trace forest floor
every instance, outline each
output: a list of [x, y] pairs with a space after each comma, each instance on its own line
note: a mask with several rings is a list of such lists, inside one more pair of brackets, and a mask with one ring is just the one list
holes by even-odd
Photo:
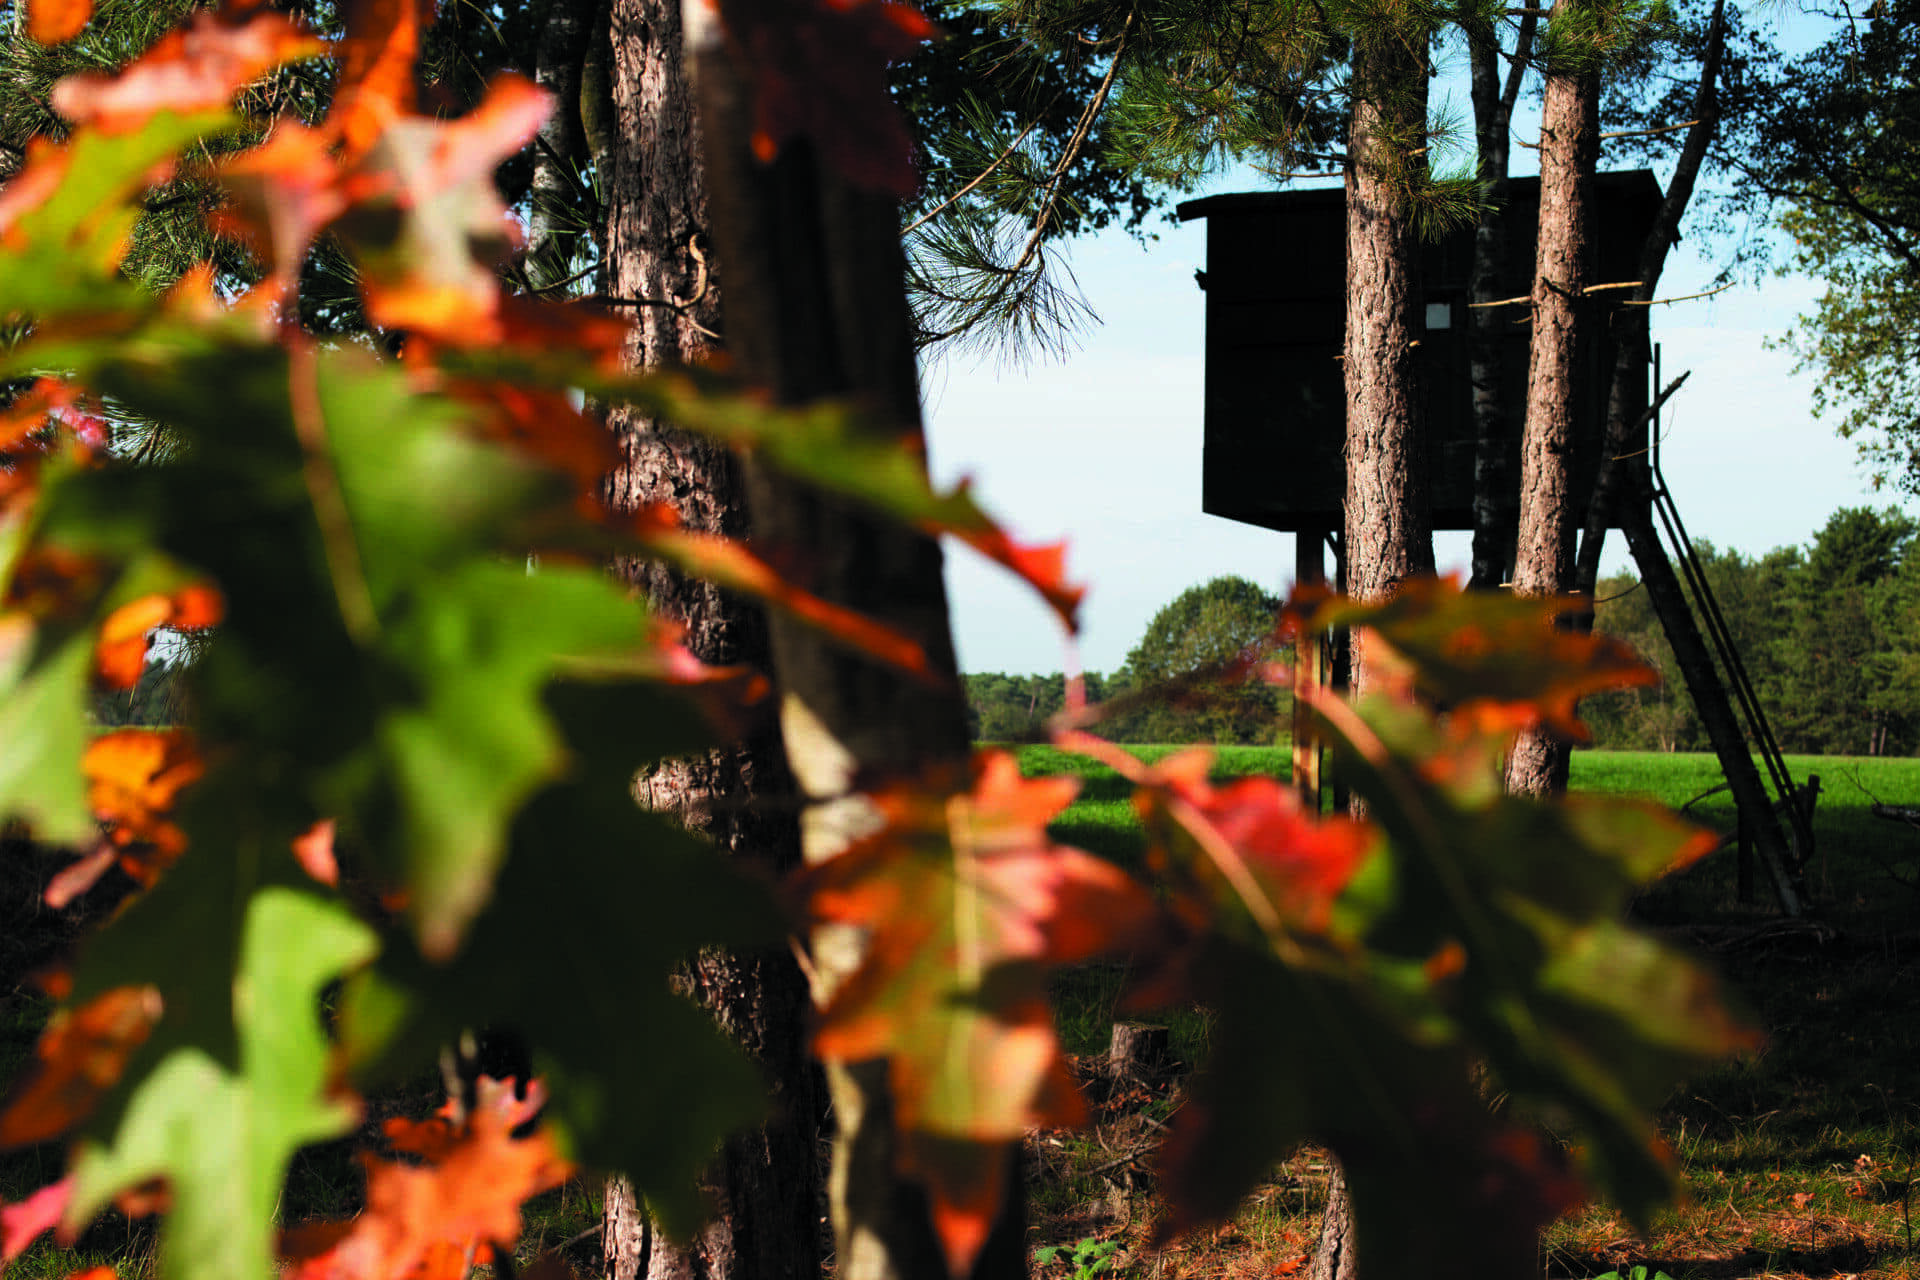
[[[1640, 1232], [1603, 1204], [1588, 1205], [1549, 1227], [1541, 1244], [1543, 1277], [1588, 1277], [1645, 1267], [1647, 1280], [1732, 1280], [1743, 1277], [1920, 1277], [1915, 1231], [1920, 1187], [1920, 831], [1871, 816], [1871, 803], [1920, 804], [1920, 760], [1788, 759], [1796, 780], [1816, 771], [1824, 781], [1808, 883], [1820, 910], [1815, 923], [1785, 921], [1770, 901], [1736, 902], [1733, 852], [1723, 851], [1649, 890], [1635, 906], [1638, 917], [1709, 956], [1767, 1034], [1765, 1047], [1677, 1088], [1661, 1113], [1661, 1131], [1677, 1158], [1687, 1200]], [[1056, 991], [1063, 1037], [1096, 1101], [1096, 1124], [1083, 1132], [1039, 1132], [1027, 1144], [1033, 1274], [1053, 1280], [1250, 1280], [1304, 1271], [1314, 1243], [1329, 1170], [1324, 1152], [1306, 1147], [1282, 1163], [1232, 1221], [1157, 1248], [1153, 1157], [1166, 1121], [1181, 1104], [1188, 1065], [1204, 1059], [1210, 1026], [1205, 1009], [1168, 1010], [1170, 1066], [1107, 1085], [1106, 1055], [1125, 974], [1109, 964], [1067, 974]], [[80, 912], [47, 912], [19, 857], [0, 858], [0, 1085], [28, 1059], [48, 1003], [21, 979], [59, 956], [82, 923]], [[1680, 807], [1720, 781], [1712, 757], [1586, 752], [1575, 755], [1575, 789], [1640, 794]], [[58, 1280], [88, 1265], [114, 1264], [123, 1280], [152, 1275], [152, 1231], [112, 1214], [69, 1251], [40, 1243], [7, 1271], [12, 1280]], [[582, 1276], [597, 1271], [599, 1188], [577, 1181], [529, 1205], [522, 1254], [560, 1246]], [[1094, 770], [1079, 800], [1054, 826], [1056, 837], [1125, 862], [1135, 859], [1139, 835], [1121, 782]], [[304, 1216], [349, 1213], [356, 1195], [354, 1163], [342, 1146], [302, 1161], [288, 1195]], [[0, 1202], [12, 1202], [60, 1175], [61, 1151], [52, 1146], [0, 1154]], [[1223, 773], [1285, 772], [1284, 750], [1228, 747], [1218, 760]], [[1732, 808], [1724, 793], [1696, 802], [1689, 812], [1711, 826], [1732, 829]], [[1028, 772], [1056, 772], [1070, 762], [1049, 748], [1022, 748]]]

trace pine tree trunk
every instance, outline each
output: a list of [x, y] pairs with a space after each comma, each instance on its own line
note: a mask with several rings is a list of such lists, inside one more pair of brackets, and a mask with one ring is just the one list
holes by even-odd
[[1510, 237], [1507, 216], [1510, 158], [1509, 124], [1538, 17], [1531, 12], [1523, 16], [1517, 37], [1515, 66], [1502, 84], [1498, 30], [1490, 19], [1468, 24], [1469, 57], [1477, 155], [1485, 199], [1476, 225], [1469, 274], [1468, 314], [1471, 409], [1475, 435], [1472, 545], [1470, 587], [1492, 590], [1504, 582], [1513, 551], [1515, 481], [1506, 456], [1513, 426], [1503, 392], [1502, 339], [1517, 321], [1510, 309], [1489, 305], [1504, 297], [1508, 271]]
[[[1592, 186], [1598, 151], [1598, 77], [1590, 68], [1549, 67], [1542, 121], [1540, 210], [1533, 292], [1533, 328], [1522, 462], [1519, 521], [1513, 587], [1516, 594], [1547, 599], [1565, 594], [1573, 588], [1576, 514], [1571, 499], [1576, 403], [1584, 389], [1578, 374], [1583, 321], [1589, 310], [1583, 291], [1591, 281], [1589, 230]], [[1539, 731], [1528, 731], [1517, 742], [1506, 773], [1509, 791], [1532, 795], [1558, 794], [1565, 791], [1569, 758], [1567, 745]]]
[[[1607, 527], [1620, 518], [1619, 504], [1632, 499], [1637, 476], [1647, 468], [1644, 454], [1630, 439], [1636, 416], [1629, 406], [1639, 400], [1636, 384], [1645, 378], [1649, 349], [1647, 307], [1620, 308], [1615, 317], [1616, 358], [1609, 388], [1605, 441], [1576, 562], [1575, 589], [1590, 597], [1596, 586]], [[1720, 112], [1717, 88], [1726, 35], [1725, 0], [1716, 0], [1692, 112], [1693, 120], [1659, 210], [1642, 246], [1634, 300], [1645, 303], [1654, 297], [1671, 246], [1679, 241], [1679, 223], [1690, 201], [1707, 150], [1717, 130]]]
[[[1418, 244], [1409, 194], [1426, 167], [1416, 156], [1425, 146], [1427, 75], [1425, 34], [1402, 41], [1388, 34], [1357, 40], [1353, 61], [1351, 122], [1346, 173], [1347, 261], [1344, 373], [1348, 408], [1343, 590], [1368, 602], [1385, 599], [1406, 579], [1433, 571], [1431, 519], [1426, 479], [1427, 454], [1414, 348], [1423, 296], [1418, 274]], [[1331, 1168], [1329, 1198], [1314, 1261], [1313, 1280], [1354, 1280], [1354, 1229], [1344, 1175], [1336, 1162]], [[1350, 637], [1349, 687], [1355, 697], [1367, 691], [1368, 677], [1365, 648], [1357, 635]]]
[[[728, 281], [725, 323], [734, 371], [786, 405], [853, 396], [886, 423], [887, 437], [909, 447], [922, 440], [916, 361], [906, 300], [897, 203], [892, 196], [856, 187], [823, 163], [806, 140], [789, 140], [771, 163], [758, 163], [749, 144], [748, 104], [711, 8], [691, 0], [686, 11], [712, 199], [714, 250]], [[932, 686], [827, 642], [811, 630], [774, 617], [772, 633], [787, 758], [805, 802], [803, 849], [808, 863], [830, 859], [871, 828], [877, 815], [860, 788], [886, 777], [963, 776], [971, 751], [966, 703], [956, 674], [939, 546], [934, 540], [758, 468], [748, 468], [755, 533], [769, 547], [804, 554], [810, 590], [914, 636], [947, 682]], [[933, 1233], [924, 1191], [901, 1176], [883, 1061], [829, 1068], [836, 1129], [830, 1192], [839, 1280], [918, 1280], [945, 1274], [945, 1262]], [[976, 1277], [1024, 1277], [1026, 1247], [1016, 1148], [1008, 1147], [1011, 1194], [972, 1273]], [[863, 942], [858, 931], [818, 931], [811, 940], [815, 998], [825, 998], [855, 970]]]
[[[1424, 144], [1426, 97], [1425, 43], [1382, 38], [1360, 41], [1354, 54], [1352, 115], [1346, 180], [1347, 296], [1344, 372], [1347, 403], [1345, 537], [1347, 591], [1358, 599], [1372, 601], [1389, 597], [1401, 581], [1433, 570], [1431, 523], [1426, 477], [1427, 458], [1414, 347], [1419, 334], [1415, 318], [1423, 301], [1410, 188], [1424, 166], [1408, 154]], [[1363, 658], [1355, 656], [1354, 690], [1364, 688]]]
[[[695, 1240], [678, 1244], [659, 1237], [624, 1179], [607, 1184], [606, 1272], [617, 1280], [811, 1280], [819, 1270], [814, 1087], [805, 1045], [808, 999], [804, 978], [783, 948], [763, 954], [704, 953], [681, 975], [689, 992], [761, 1063], [774, 1092], [774, 1117], [764, 1129], [727, 1141], [705, 1181], [715, 1216]], [[719, 293], [704, 261], [707, 209], [697, 125], [683, 66], [678, 0], [613, 0], [610, 14], [614, 129], [605, 182], [608, 204], [603, 283], [611, 298], [686, 299], [685, 308], [639, 306], [626, 357], [635, 368], [690, 362], [707, 355], [719, 323]], [[777, 873], [799, 862], [799, 830], [777, 725], [770, 719], [738, 744], [659, 765], [636, 783], [641, 803], [677, 814], [728, 852]], [[660, 426], [625, 408], [607, 415], [621, 454], [605, 495], [616, 510], [670, 501], [691, 528], [741, 537], [747, 521], [743, 478], [731, 453], [708, 442]], [[768, 631], [760, 610], [655, 563], [636, 561], [620, 566], [658, 614], [684, 624], [688, 649], [708, 663], [770, 667]]]

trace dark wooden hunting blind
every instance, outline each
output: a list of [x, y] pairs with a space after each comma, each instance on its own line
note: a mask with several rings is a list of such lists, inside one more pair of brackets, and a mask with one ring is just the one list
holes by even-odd
[[[1213, 196], [1179, 205], [1180, 219], [1208, 219], [1203, 505], [1205, 512], [1280, 531], [1338, 530], [1343, 525], [1345, 396], [1341, 363], [1345, 311], [1344, 192], [1332, 189]], [[1474, 229], [1468, 225], [1423, 250], [1426, 328], [1421, 343], [1433, 526], [1439, 530], [1472, 528], [1474, 438], [1468, 352], [1468, 280]], [[1597, 284], [1631, 280], [1663, 193], [1649, 170], [1599, 174], [1594, 215]], [[1585, 503], [1598, 463], [1617, 324], [1645, 324], [1645, 307], [1620, 308], [1628, 289], [1593, 294], [1595, 336], [1582, 353], [1584, 375], [1575, 470], [1575, 501]], [[1517, 506], [1520, 433], [1527, 381], [1529, 309], [1523, 304], [1498, 309], [1504, 337], [1501, 365], [1510, 424], [1507, 506]], [[1539, 198], [1538, 179], [1517, 179], [1510, 185], [1510, 270], [1498, 294], [1510, 298], [1530, 293]], [[1639, 410], [1645, 407], [1645, 377], [1635, 380]]]

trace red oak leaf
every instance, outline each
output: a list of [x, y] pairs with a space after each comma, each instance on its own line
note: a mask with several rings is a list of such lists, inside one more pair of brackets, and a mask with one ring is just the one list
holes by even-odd
[[285, 1234], [281, 1250], [298, 1263], [290, 1274], [300, 1280], [389, 1280], [393, 1277], [445, 1275], [457, 1279], [491, 1244], [510, 1245], [521, 1233], [521, 1202], [564, 1181], [573, 1172], [544, 1129], [520, 1139], [512, 1135], [538, 1112], [543, 1096], [536, 1082], [525, 1100], [515, 1098], [513, 1082], [481, 1077], [475, 1108], [460, 1122], [445, 1108], [440, 1116], [424, 1122], [389, 1120], [384, 1128], [391, 1146], [410, 1159], [398, 1162], [363, 1155], [367, 1176], [366, 1209], [349, 1224], [318, 1224]]
[[1188, 748], [1151, 767], [1112, 744], [1083, 731], [1067, 730], [1055, 734], [1056, 746], [1102, 761], [1135, 785], [1134, 803], [1149, 833], [1149, 865], [1190, 867], [1221, 887], [1269, 934], [1293, 924], [1313, 929], [1323, 928], [1333, 900], [1375, 849], [1378, 836], [1370, 826], [1341, 815], [1323, 817], [1306, 813], [1293, 789], [1270, 778], [1241, 778], [1216, 788], [1209, 779], [1214, 753], [1207, 747]]
[[61, 910], [91, 889], [105, 872], [120, 861], [122, 854], [109, 840], [101, 840], [88, 852], [57, 872], [51, 877], [43, 894], [43, 901], [53, 910]]
[[27, 9], [27, 24], [29, 37], [41, 45], [51, 45], [65, 42], [77, 36], [86, 26], [92, 15], [92, 0], [32, 0]]
[[1044, 825], [1070, 801], [1079, 783], [1073, 779], [1023, 780], [1010, 753], [988, 751], [977, 758], [970, 790], [903, 785], [872, 796], [886, 826], [836, 858], [804, 872], [798, 881], [815, 920], [863, 927], [868, 939], [862, 966], [833, 993], [822, 1013], [814, 1047], [823, 1057], [847, 1062], [887, 1055], [902, 1143], [902, 1171], [926, 1182], [953, 1273], [967, 1273], [1005, 1190], [1006, 1146], [1032, 1128], [1077, 1124], [1085, 1110], [1062, 1059], [1046, 997], [1048, 969], [1135, 944], [1161, 928], [1161, 915], [1150, 893], [1115, 865], [1049, 840]]
[[210, 586], [195, 585], [170, 595], [156, 593], [134, 600], [113, 611], [103, 624], [96, 652], [96, 676], [110, 688], [129, 689], [137, 685], [144, 667], [152, 631], [164, 626], [185, 630], [198, 630], [215, 624], [222, 618], [224, 602], [219, 592]]
[[645, 553], [669, 562], [685, 572], [764, 601], [855, 650], [927, 681], [938, 681], [923, 645], [913, 638], [858, 611], [843, 607], [803, 590], [736, 540], [684, 529], [671, 505], [651, 504], [632, 515], [631, 524]]
[[753, 148], [761, 162], [770, 162], [785, 143], [796, 136], [811, 139], [829, 166], [853, 183], [902, 195], [912, 194], [917, 182], [912, 138], [890, 95], [887, 63], [905, 57], [935, 33], [933, 25], [916, 8], [889, 0], [716, 0], [728, 47], [750, 83], [753, 102]]
[[1208, 780], [1214, 752], [1202, 746], [1178, 753], [1143, 773], [1134, 801], [1149, 832], [1165, 832], [1170, 825], [1190, 838], [1258, 922], [1269, 929], [1288, 919], [1316, 929], [1324, 926], [1332, 902], [1376, 846], [1373, 828], [1344, 816], [1308, 815], [1293, 788], [1267, 777], [1240, 778], [1217, 788]]
[[57, 547], [35, 544], [25, 548], [14, 565], [4, 600], [5, 604], [39, 616], [71, 616], [86, 607], [100, 585], [102, 567], [98, 560]]
[[1078, 632], [1078, 612], [1086, 590], [1085, 585], [1067, 581], [1065, 567], [1066, 543], [1031, 545], [1017, 543], [995, 524], [978, 529], [934, 530], [938, 532], [950, 532], [982, 554], [1011, 570], [1035, 588], [1053, 609], [1069, 632]]
[[0, 1266], [11, 1261], [25, 1251], [34, 1239], [57, 1226], [63, 1217], [75, 1183], [70, 1175], [31, 1194], [24, 1200], [12, 1205], [0, 1204]]
[[605, 509], [599, 498], [600, 483], [615, 467], [614, 436], [596, 418], [576, 408], [564, 392], [492, 382], [483, 383], [455, 382], [448, 390], [472, 411], [472, 418], [492, 437], [503, 440], [567, 476], [576, 483], [582, 515], [595, 516]]
[[324, 45], [284, 15], [264, 12], [242, 17], [228, 13], [197, 12], [186, 25], [168, 34], [117, 74], [85, 72], [63, 78], [53, 86], [50, 100], [55, 110], [76, 124], [90, 124], [111, 130], [134, 126], [161, 111], [183, 112], [224, 106], [241, 88], [279, 65], [325, 52]]
[[330, 887], [337, 887], [339, 875], [337, 862], [334, 852], [335, 823], [331, 818], [317, 823], [292, 841], [292, 851], [303, 869], [315, 880]]
[[159, 990], [150, 986], [128, 986], [112, 989], [79, 1008], [58, 1010], [45, 1028], [35, 1048], [36, 1060], [17, 1083], [4, 1110], [0, 1112], [0, 1148], [29, 1145], [60, 1136], [91, 1111], [97, 1099], [118, 1081], [132, 1052], [142, 1044], [162, 1012]]

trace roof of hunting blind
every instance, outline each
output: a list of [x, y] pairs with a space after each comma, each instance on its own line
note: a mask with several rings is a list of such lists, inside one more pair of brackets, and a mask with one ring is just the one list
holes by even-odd
[[[1208, 219], [1207, 269], [1199, 277], [1207, 295], [1203, 511], [1280, 531], [1338, 530], [1343, 524], [1345, 397], [1341, 366], [1346, 290], [1344, 191], [1333, 188], [1214, 196], [1181, 204], [1179, 217]], [[1468, 282], [1474, 231], [1469, 224], [1423, 247], [1426, 331], [1420, 344], [1429, 441], [1429, 485], [1435, 529], [1471, 529], [1474, 439], [1468, 352]], [[1595, 284], [1636, 280], [1641, 247], [1663, 195], [1650, 170], [1598, 174], [1594, 214]], [[1594, 337], [1583, 346], [1575, 464], [1574, 499], [1584, 505], [1597, 469], [1616, 325], [1645, 323], [1647, 308], [1618, 306], [1628, 289], [1595, 292]], [[1524, 304], [1500, 307], [1502, 388], [1509, 419], [1506, 506], [1516, 506], [1521, 415], [1525, 400], [1530, 310]], [[1497, 296], [1509, 298], [1530, 294], [1539, 194], [1537, 177], [1511, 182], [1509, 264]], [[1647, 404], [1643, 378], [1630, 411], [1636, 413]]]

